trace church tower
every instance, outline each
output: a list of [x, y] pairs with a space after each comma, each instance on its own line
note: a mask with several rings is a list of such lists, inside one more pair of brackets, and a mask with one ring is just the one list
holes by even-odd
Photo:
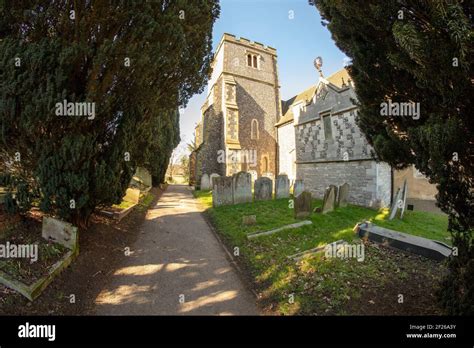
[[254, 178], [262, 176], [276, 176], [277, 160], [276, 130], [275, 126], [281, 114], [276, 52], [274, 48], [242, 38], [237, 38], [233, 35], [224, 34], [216, 50], [212, 64], [213, 71], [208, 84], [208, 96], [201, 110], [203, 118], [196, 128], [201, 136], [197, 139], [198, 151], [197, 175], [216, 173], [223, 175], [231, 175], [239, 171], [251, 172]]

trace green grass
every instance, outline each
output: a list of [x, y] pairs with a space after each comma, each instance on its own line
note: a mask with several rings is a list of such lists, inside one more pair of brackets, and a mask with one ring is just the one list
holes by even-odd
[[383, 209], [372, 219], [373, 223], [382, 227], [418, 236], [440, 241], [451, 245], [450, 235], [447, 231], [448, 223], [447, 215], [434, 213], [418, 211], [405, 211], [403, 219], [396, 218], [392, 220], [388, 220], [389, 209]]
[[[448, 242], [447, 216], [430, 213], [407, 211], [403, 219], [387, 220], [388, 209], [378, 211], [351, 205], [326, 214], [313, 213], [309, 219], [313, 223], [296, 229], [285, 230], [271, 235], [250, 240], [245, 237], [248, 233], [269, 230], [300, 221], [295, 219], [288, 199], [265, 201], [213, 208], [211, 191], [195, 191], [194, 196], [208, 207], [207, 212], [220, 235], [231, 249], [240, 248], [241, 260], [253, 277], [257, 288], [262, 294], [265, 300], [276, 305], [276, 311], [283, 314], [326, 313], [340, 314], [345, 312], [344, 303], [349, 299], [360, 295], [360, 287], [350, 285], [351, 280], [372, 281], [381, 284], [391, 280], [385, 277], [388, 271], [397, 272], [397, 264], [388, 259], [375, 248], [371, 248], [370, 255], [365, 256], [370, 262], [358, 262], [354, 259], [328, 259], [320, 257], [308, 258], [298, 264], [287, 258], [290, 255], [326, 244], [341, 239], [353, 244], [362, 242], [352, 230], [356, 223], [369, 220], [380, 226], [407, 233]], [[257, 224], [251, 226], [242, 226], [242, 217], [246, 215], [256, 215]], [[288, 296], [292, 293], [299, 294], [292, 305], [288, 301]], [[321, 206], [321, 200], [314, 200], [313, 206]], [[397, 277], [404, 277], [403, 271]], [[385, 272], [379, 271], [385, 267]], [[329, 302], [323, 298], [330, 298]]]
[[141, 198], [139, 203], [138, 206], [138, 210], [141, 211], [147, 210], [149, 206], [150, 206], [154, 199], [154, 195], [151, 193], [149, 192]]
[[199, 191], [193, 191], [193, 194], [196, 199], [197, 197], [199, 201], [203, 204], [209, 207], [212, 207], [212, 192], [210, 191], [201, 191], [197, 190]]
[[111, 206], [118, 209], [120, 209], [124, 210], [134, 205], [136, 204], [131, 202], [125, 201], [123, 201], [119, 204], [115, 204]]

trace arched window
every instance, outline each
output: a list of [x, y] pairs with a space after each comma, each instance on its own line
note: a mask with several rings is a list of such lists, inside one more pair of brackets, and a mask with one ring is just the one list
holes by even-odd
[[268, 158], [269, 157], [265, 156], [263, 158], [263, 173], [267, 173], [269, 168]]
[[255, 119], [253, 119], [251, 123], [251, 139], [254, 140], [260, 139], [259, 138], [259, 134], [258, 121]]
[[259, 55], [253, 54], [249, 53], [251, 54], [247, 54], [247, 66], [252, 67], [258, 69], [259, 57]]

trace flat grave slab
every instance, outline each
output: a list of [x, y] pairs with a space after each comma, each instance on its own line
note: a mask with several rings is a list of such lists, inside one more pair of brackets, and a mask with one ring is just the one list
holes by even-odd
[[326, 247], [329, 245], [335, 245], [337, 248], [341, 245], [349, 244], [347, 242], [341, 239], [334, 242], [330, 243], [314, 248], [298, 253], [288, 256], [288, 258], [293, 260], [297, 262], [308, 256], [317, 254], [326, 251]]
[[309, 225], [313, 223], [309, 220], [305, 220], [300, 222], [283, 226], [279, 228], [267, 231], [261, 232], [256, 232], [247, 234], [247, 238], [249, 239], [256, 238], [262, 236], [273, 234], [282, 230], [298, 228], [305, 225]]
[[367, 238], [372, 241], [390, 246], [399, 249], [423, 256], [438, 261], [442, 261], [448, 257], [452, 252], [452, 248], [442, 242], [436, 241], [421, 237], [415, 236], [400, 232], [384, 228], [368, 223], [359, 224], [358, 233], [361, 238]]

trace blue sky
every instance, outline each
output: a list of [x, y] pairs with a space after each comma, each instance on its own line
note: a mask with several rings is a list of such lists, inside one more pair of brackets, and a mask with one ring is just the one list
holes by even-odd
[[[321, 55], [323, 59], [323, 72], [326, 77], [344, 67], [345, 55], [337, 48], [327, 28], [322, 26], [320, 14], [315, 7], [309, 5], [307, 0], [221, 0], [221, 13], [213, 28], [213, 41], [214, 51], [224, 33], [229, 33], [268, 45], [277, 49], [281, 99], [285, 100], [317, 83], [318, 75], [313, 65], [314, 58]], [[181, 113], [180, 125], [182, 143], [190, 142], [193, 138], [194, 127], [200, 119], [200, 108], [205, 100], [206, 91], [202, 94], [193, 96], [185, 109]]]

